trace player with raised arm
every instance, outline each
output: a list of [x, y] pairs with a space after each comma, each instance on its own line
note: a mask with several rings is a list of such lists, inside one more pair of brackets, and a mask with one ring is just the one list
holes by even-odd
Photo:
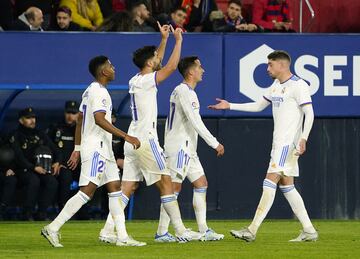
[[287, 52], [278, 50], [268, 55], [268, 65], [267, 72], [274, 80], [273, 84], [269, 87], [266, 93], [261, 100], [251, 103], [239, 104], [229, 103], [225, 100], [217, 99], [218, 103], [215, 105], [210, 105], [209, 108], [219, 110], [227, 109], [234, 110], [252, 112], [258, 112], [263, 110], [271, 103], [274, 122], [273, 142], [270, 161], [265, 180], [263, 182], [263, 192], [254, 217], [252, 223], [246, 228], [239, 230], [231, 230], [231, 234], [235, 237], [249, 242], [255, 240], [258, 229], [272, 206], [278, 183], [280, 189], [289, 203], [294, 213], [302, 224], [303, 230], [297, 238], [289, 240], [293, 242], [314, 241], [318, 240], [318, 234], [311, 222], [303, 202], [302, 198], [294, 186], [294, 177], [299, 176], [298, 159], [306, 150], [306, 143], [312, 127], [314, 116], [311, 97], [309, 91], [309, 86], [305, 81], [292, 74], [290, 70], [291, 59]]
[[[216, 150], [217, 156], [222, 156], [224, 153], [224, 148], [209, 131], [204, 124], [200, 115], [200, 104], [195, 89], [197, 85], [202, 79], [204, 70], [198, 57], [194, 56], [190, 56], [181, 59], [177, 68], [185, 80], [173, 90], [170, 99], [170, 111], [166, 122], [165, 131], [165, 143], [164, 147], [168, 166], [170, 170], [175, 194], [177, 197], [181, 190], [182, 183], [186, 178], [193, 184], [193, 206], [199, 231], [202, 235], [201, 241], [214, 241], [223, 239], [225, 235], [216, 233], [213, 229], [208, 228], [206, 220], [206, 195], [208, 184], [205, 174], [197, 153], [198, 134], [202, 137], [209, 146]], [[170, 219], [161, 204], [159, 224], [155, 239], [158, 242], [173, 242], [173, 237], [168, 231]]]
[[59, 239], [59, 230], [80, 208], [92, 198], [97, 188], [105, 184], [108, 190], [109, 200], [109, 210], [114, 220], [117, 232], [117, 245], [122, 246], [141, 246], [146, 244], [139, 242], [127, 236], [123, 237], [121, 235], [123, 232], [125, 217], [119, 201], [122, 196], [120, 186], [120, 181], [117, 167], [112, 149], [112, 134], [122, 138], [134, 149], [140, 148], [140, 143], [138, 139], [127, 134], [111, 124], [111, 119], [112, 103], [111, 98], [106, 88], [109, 82], [113, 81], [115, 77], [115, 69], [108, 58], [104, 56], [98, 56], [91, 59], [89, 66], [89, 70], [96, 80], [87, 87], [82, 96], [82, 101], [80, 107], [80, 115], [76, 125], [75, 138], [75, 148], [68, 162], [69, 168], [75, 169], [81, 156], [81, 172], [79, 182], [80, 189], [72, 198], [68, 200], [64, 207], [55, 220], [41, 230], [41, 234], [55, 247], [63, 247]]
[[[123, 194], [123, 207], [125, 208], [129, 198], [133, 193], [136, 188], [138, 182], [145, 179], [147, 186], [154, 184], [159, 188], [162, 203], [171, 220], [175, 230], [175, 234], [179, 242], [184, 242], [201, 239], [201, 234], [185, 228], [181, 218], [179, 207], [174, 193], [171, 181], [170, 173], [167, 167], [163, 151], [158, 142], [157, 127], [157, 93], [159, 84], [171, 75], [176, 69], [180, 58], [182, 42], [182, 30], [179, 28], [175, 30], [169, 25], [162, 25], [158, 24], [162, 38], [159, 47], [153, 46], [146, 46], [136, 50], [133, 54], [133, 62], [141, 71], [129, 80], [129, 91], [131, 99], [130, 107], [132, 112], [132, 120], [128, 130], [128, 133], [138, 138], [142, 144], [140, 150], [134, 150], [127, 142], [124, 146], [125, 157], [121, 189]], [[165, 49], [170, 29], [175, 37], [175, 45], [171, 55], [166, 65], [161, 68], [161, 62], [164, 56]], [[112, 218], [108, 217], [104, 228], [101, 230], [99, 239], [103, 241], [111, 242], [113, 233], [113, 227]]]

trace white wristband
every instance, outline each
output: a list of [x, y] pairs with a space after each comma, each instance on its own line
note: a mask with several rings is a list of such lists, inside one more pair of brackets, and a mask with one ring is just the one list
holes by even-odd
[[81, 147], [81, 145], [75, 145], [74, 150], [75, 151], [80, 151]]

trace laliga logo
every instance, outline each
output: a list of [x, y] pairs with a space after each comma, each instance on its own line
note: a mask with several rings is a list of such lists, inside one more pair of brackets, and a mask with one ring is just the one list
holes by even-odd
[[[324, 90], [324, 96], [349, 96], [349, 86], [345, 85], [335, 85], [335, 80], [340, 80], [344, 78], [340, 66], [347, 66], [348, 60], [348, 56], [340, 55], [325, 55], [323, 62], [323, 72], [324, 78], [321, 83], [318, 75], [322, 75], [322, 71], [319, 71], [319, 58], [311, 55], [302, 55], [295, 60], [294, 65], [295, 74], [310, 83], [310, 91], [311, 95], [315, 94], [319, 89], [321, 84]], [[254, 72], [257, 67], [262, 64], [268, 64], [267, 56], [275, 50], [265, 44], [264, 44], [259, 47], [239, 60], [239, 91], [246, 96], [254, 101], [259, 99], [264, 93], [267, 90], [257, 85], [254, 79]], [[353, 68], [353, 76], [352, 80], [353, 86], [352, 92], [353, 96], [360, 96], [360, 73], [356, 74], [355, 71], [360, 71], [360, 56], [352, 56]], [[304, 66], [311, 66], [317, 68], [317, 74], [309, 70]]]

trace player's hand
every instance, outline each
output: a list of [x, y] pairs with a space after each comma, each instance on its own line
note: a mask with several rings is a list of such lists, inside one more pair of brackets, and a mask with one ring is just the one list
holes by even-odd
[[183, 33], [181, 28], [176, 28], [174, 31], [174, 29], [170, 24], [170, 28], [175, 38], [175, 39], [177, 42], [182, 41], [183, 37], [182, 39], [182, 33]]
[[60, 171], [61, 168], [60, 163], [57, 162], [53, 164], [52, 167], [53, 171], [53, 175], [55, 176], [59, 175]]
[[80, 158], [80, 151], [73, 151], [68, 161], [67, 160], [67, 164], [69, 168], [69, 169], [74, 170], [75, 170], [79, 162]]
[[165, 25], [161, 26], [162, 25], [158, 22], [160, 21], [157, 21], [157, 24], [160, 32], [163, 39], [167, 39], [169, 37], [170, 27], [169, 25]]
[[299, 143], [299, 150], [296, 154], [296, 155], [300, 155], [299, 156], [305, 153], [306, 149], [306, 142], [308, 142], [304, 139], [301, 139]]
[[141, 145], [140, 141], [135, 137], [129, 136], [131, 135], [126, 135], [125, 137], [125, 141], [128, 142], [133, 145], [134, 149], [138, 149]]
[[34, 169], [35, 172], [39, 174], [46, 174], [46, 170], [42, 167], [40, 166], [36, 166]]
[[209, 109], [218, 110], [230, 109], [230, 103], [225, 100], [218, 98], [216, 98], [216, 101], [218, 101], [218, 103], [214, 105], [209, 105], [208, 107]]
[[217, 157], [220, 157], [224, 155], [224, 146], [221, 144], [219, 144], [216, 149], [215, 149], [217, 153]]

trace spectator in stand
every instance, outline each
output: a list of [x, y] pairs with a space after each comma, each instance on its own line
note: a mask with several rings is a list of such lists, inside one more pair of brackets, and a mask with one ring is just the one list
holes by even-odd
[[174, 8], [170, 15], [171, 19], [170, 23], [173, 27], [174, 29], [179, 28], [181, 28], [183, 32], [186, 32], [186, 30], [184, 27], [185, 22], [187, 17], [186, 9], [181, 7], [176, 7], [178, 8]]
[[67, 7], [63, 6], [58, 8], [56, 14], [56, 23], [48, 29], [54, 31], [80, 31], [83, 29], [77, 24], [72, 22], [72, 17], [71, 19], [72, 14], [71, 10]]
[[15, 168], [14, 164], [15, 160], [15, 154], [13, 150], [9, 145], [10, 144], [0, 139], [0, 191], [1, 189], [0, 196], [0, 220], [5, 219], [10, 219], [7, 216], [7, 209], [13, 200], [15, 196], [16, 186], [17, 180], [15, 174]]
[[185, 8], [187, 12], [187, 19], [185, 23], [185, 27], [187, 31], [193, 32], [207, 31], [211, 31], [211, 25], [209, 21], [209, 16], [211, 12], [218, 10], [215, 0], [182, 0], [181, 7]]
[[82, 27], [88, 30], [95, 31], [97, 27], [103, 23], [103, 17], [97, 0], [60, 0], [60, 6], [65, 6], [69, 8], [72, 12], [72, 21]]
[[210, 20], [212, 23], [213, 31], [218, 32], [258, 32], [260, 31], [257, 25], [251, 23], [247, 23], [247, 21], [242, 17], [241, 12], [241, 4], [240, 0], [229, 0], [226, 16], [225, 14], [224, 16], [220, 10], [221, 14], [219, 17], [213, 17], [214, 11], [210, 16]]
[[29, 7], [25, 12], [21, 14], [11, 27], [11, 30], [22, 31], [43, 31], [42, 25], [43, 21], [43, 16], [42, 12], [39, 8], [35, 7]]
[[33, 220], [33, 211], [38, 200], [38, 210], [37, 219], [42, 220], [47, 219], [47, 208], [53, 203], [58, 185], [55, 175], [59, 175], [60, 168], [61, 155], [52, 141], [42, 132], [36, 128], [36, 116], [32, 107], [19, 111], [19, 128], [11, 135], [10, 140], [11, 146], [15, 153], [16, 172], [17, 180], [26, 188], [22, 195], [24, 202], [24, 220]]
[[117, 32], [129, 32], [133, 31], [133, 23], [132, 18], [129, 12], [125, 11], [120, 11], [122, 12], [118, 12], [114, 13], [110, 16], [104, 20], [103, 24], [98, 27], [96, 31]]
[[155, 32], [154, 20], [151, 16], [150, 12], [146, 6], [143, 1], [137, 1], [132, 5], [131, 10], [131, 11], [133, 18], [133, 31], [140, 32]]
[[296, 32], [292, 28], [292, 23], [293, 19], [291, 11], [290, 0], [254, 0], [252, 10], [252, 22], [257, 25], [263, 27], [264, 31], [273, 32]]
[[36, 7], [40, 9], [42, 12], [43, 16], [42, 29], [47, 30], [50, 24], [51, 16], [54, 15], [54, 7], [59, 0], [10, 0], [14, 3], [15, 7], [15, 15], [18, 16], [25, 12], [28, 8], [32, 7]]

